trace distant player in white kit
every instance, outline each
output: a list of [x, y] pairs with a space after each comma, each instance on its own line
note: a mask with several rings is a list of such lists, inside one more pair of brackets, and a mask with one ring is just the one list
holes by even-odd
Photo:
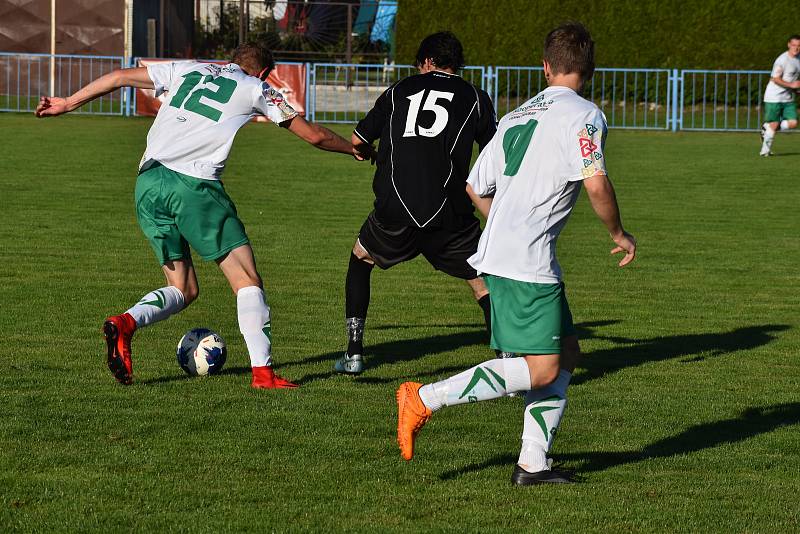
[[349, 142], [325, 128], [305, 121], [265, 79], [274, 66], [271, 53], [262, 46], [249, 43], [236, 48], [231, 63], [225, 65], [191, 62], [158, 63], [145, 67], [118, 70], [98, 78], [68, 98], [42, 97], [36, 111], [38, 117], [56, 116], [71, 111], [96, 98], [123, 86], [154, 89], [157, 95], [168, 94], [147, 136], [147, 147], [140, 164], [135, 195], [138, 222], [160, 262], [168, 285], [148, 293], [125, 313], [107, 318], [103, 327], [107, 345], [108, 367], [119, 382], [128, 385], [132, 383], [131, 339], [136, 329], [153, 324], [181, 311], [197, 298], [199, 290], [189, 245], [203, 258], [217, 263], [237, 296], [238, 323], [249, 352], [252, 370], [252, 388], [289, 388], [297, 386], [275, 374], [272, 368], [270, 311], [245, 229], [220, 179], [236, 133], [256, 115], [262, 115], [320, 149], [350, 154], [362, 159]]
[[468, 261], [484, 277], [491, 296], [492, 348], [517, 354], [521, 357], [489, 360], [455, 376], [429, 385], [407, 382], [398, 388], [398, 442], [404, 460], [413, 458], [415, 436], [435, 411], [443, 407], [498, 398], [510, 393], [525, 392], [525, 403], [522, 448], [511, 482], [520, 485], [570, 482], [569, 475], [550, 469], [547, 454], [566, 405], [566, 390], [579, 356], [579, 347], [555, 252], [557, 240], [584, 184], [594, 209], [617, 245], [611, 253], [625, 252], [620, 267], [632, 262], [635, 256], [635, 239], [622, 228], [614, 190], [607, 176], [603, 148], [607, 127], [603, 112], [578, 94], [594, 72], [594, 44], [586, 28], [573, 22], [549, 32], [544, 45], [544, 70], [549, 87], [501, 119], [495, 136], [479, 156], [467, 181], [467, 192], [487, 220], [477, 251]]
[[777, 131], [797, 128], [798, 120], [797, 107], [795, 101], [795, 91], [800, 89], [800, 51], [800, 35], [792, 35], [787, 42], [788, 50], [779, 56], [774, 62], [769, 83], [767, 85], [764, 96], [765, 112], [765, 122], [762, 126], [762, 146], [760, 152], [760, 156], [770, 156], [772, 144]]

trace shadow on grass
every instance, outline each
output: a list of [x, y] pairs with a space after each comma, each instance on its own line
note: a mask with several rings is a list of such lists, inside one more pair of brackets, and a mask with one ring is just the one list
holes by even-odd
[[[366, 370], [402, 361], [409, 361], [435, 354], [453, 352], [463, 347], [484, 344], [487, 348], [486, 360], [492, 357], [488, 347], [486, 331], [482, 329], [414, 339], [407, 339], [382, 343], [367, 347]], [[328, 362], [332, 368], [334, 360], [342, 355], [342, 351], [334, 351], [306, 358], [298, 361], [282, 363], [278, 362], [275, 366], [276, 370], [292, 366]], [[619, 320], [605, 320], [576, 324], [578, 335], [583, 339], [595, 337], [594, 328], [615, 324]], [[481, 360], [458, 366], [448, 366], [426, 373], [414, 375], [420, 380], [463, 371], [470, 366], [478, 364]], [[385, 325], [374, 328], [374, 330], [403, 329], [422, 327], [453, 328], [483, 326], [479, 324], [465, 323], [456, 325]], [[326, 379], [339, 375], [332, 370], [306, 375], [292, 381], [301, 385], [318, 380]], [[364, 375], [352, 378], [355, 382], [376, 385], [397, 382], [397, 377], [372, 377]], [[141, 385], [152, 385], [190, 379], [185, 375], [172, 375], [141, 381]], [[241, 375], [250, 373], [250, 367], [227, 367], [219, 374], [224, 375]]]
[[578, 367], [582, 371], [577, 373], [571, 383], [576, 385], [607, 376], [620, 370], [649, 363], [684, 357], [683, 363], [699, 362], [709, 357], [715, 357], [733, 352], [750, 349], [767, 344], [777, 337], [774, 333], [787, 330], [791, 327], [787, 325], [760, 325], [734, 329], [730, 332], [666, 336], [642, 340], [594, 335], [594, 337], [622, 344], [631, 345], [595, 351], [583, 355]]
[[[578, 336], [582, 340], [596, 338], [617, 343], [623, 346], [586, 353], [582, 358], [572, 384], [579, 385], [631, 367], [683, 357], [682, 363], [691, 363], [733, 352], [750, 349], [769, 343], [777, 337], [774, 333], [789, 329], [789, 325], [764, 325], [738, 328], [729, 332], [668, 336], [646, 339], [634, 339], [596, 334], [595, 330], [600, 327], [616, 324], [619, 320], [606, 320], [575, 324]], [[410, 361], [431, 355], [452, 352], [466, 346], [486, 345], [486, 333], [483, 329], [456, 333], [380, 343], [367, 348], [367, 369], [404, 361]], [[295, 362], [277, 363], [275, 370], [300, 365], [327, 362], [331, 365], [341, 355], [341, 351], [334, 351], [306, 358]], [[428, 379], [462, 371], [481, 362], [465, 362], [463, 366], [447, 366], [430, 372], [413, 375], [418, 379]], [[306, 375], [294, 381], [300, 385], [337, 376], [334, 370]], [[352, 379], [357, 382], [376, 385], [396, 382], [397, 377], [372, 377], [363, 375]], [[189, 379], [186, 375], [174, 375], [141, 381], [140, 384], [149, 385]], [[250, 367], [225, 368], [221, 374], [250, 374]], [[400, 325], [396, 328], [405, 328], [409, 325]]]
[[[476, 330], [443, 335], [438, 335], [415, 339], [409, 339], [387, 342], [369, 346], [366, 350], [366, 370], [403, 361], [410, 361], [430, 355], [451, 352], [466, 346], [479, 345], [485, 345], [487, 336], [485, 330]], [[286, 365], [296, 365], [325, 362], [330, 362], [332, 371], [307, 375], [295, 381], [301, 385], [317, 380], [329, 378], [338, 375], [332, 368], [334, 360], [342, 355], [342, 351], [335, 351], [307, 358]], [[396, 378], [365, 377], [361, 376], [353, 379], [358, 382], [376, 384], [395, 382]]]
[[[752, 407], [745, 410], [737, 417], [720, 421], [695, 425], [675, 436], [656, 441], [640, 450], [617, 452], [594, 452], [559, 454], [553, 457], [558, 461], [579, 464], [575, 472], [582, 473], [597, 472], [623, 465], [654, 459], [661, 459], [692, 453], [722, 445], [737, 443], [759, 435], [768, 433], [783, 427], [800, 424], [800, 403], [785, 403], [763, 407]], [[468, 473], [482, 470], [487, 468], [506, 465], [511, 466], [517, 461], [517, 456], [509, 454], [502, 454], [483, 462], [444, 472], [439, 477], [443, 480], [451, 480]]]
[[[382, 343], [366, 347], [366, 370], [402, 361], [410, 361], [431, 355], [452, 352], [466, 346], [479, 345], [486, 345], [488, 351], [487, 334], [483, 329], [415, 339], [407, 339]], [[426, 379], [443, 375], [461, 372], [472, 365], [477, 365], [480, 361], [466, 362], [462, 365], [443, 367], [430, 372], [413, 375], [417, 379]], [[576, 325], [579, 334], [583, 339], [594, 337], [594, 328], [614, 324], [620, 321], [614, 320], [587, 322]], [[341, 350], [307, 358], [287, 365], [294, 365], [329, 361], [332, 367], [334, 360], [342, 355]], [[364, 375], [352, 378], [355, 382], [376, 385], [396, 382], [398, 377], [374, 377]], [[338, 374], [332, 371], [307, 375], [295, 381], [301, 385], [317, 380], [330, 378]], [[399, 325], [392, 327], [385, 325], [383, 329], [395, 328], [402, 329], [415, 327], [415, 325]], [[486, 359], [492, 358], [491, 352], [487, 352]], [[442, 327], [451, 327], [455, 325], [438, 325]]]

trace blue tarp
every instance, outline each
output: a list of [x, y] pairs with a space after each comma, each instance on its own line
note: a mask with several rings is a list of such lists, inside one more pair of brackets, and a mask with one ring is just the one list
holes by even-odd
[[393, 40], [394, 21], [397, 13], [398, 5], [396, 0], [380, 0], [379, 3], [370, 39], [373, 42], [382, 41], [390, 44]]

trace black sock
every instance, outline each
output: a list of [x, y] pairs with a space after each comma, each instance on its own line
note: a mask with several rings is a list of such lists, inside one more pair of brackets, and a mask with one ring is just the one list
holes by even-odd
[[346, 280], [345, 297], [345, 311], [348, 333], [348, 354], [363, 354], [363, 332], [370, 299], [370, 277], [373, 265], [359, 259], [351, 253]]
[[490, 295], [486, 294], [478, 300], [478, 304], [483, 311], [486, 328], [490, 339], [491, 339], [491, 306]]
[[[482, 310], [483, 310], [485, 323], [489, 339], [491, 342], [491, 306], [490, 295], [486, 294], [478, 300], [478, 303]], [[495, 352], [498, 357], [503, 353], [495, 348]]]

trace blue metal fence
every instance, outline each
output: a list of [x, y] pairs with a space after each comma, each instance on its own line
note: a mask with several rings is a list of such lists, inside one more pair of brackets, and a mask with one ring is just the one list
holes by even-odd
[[[584, 96], [600, 107], [606, 115], [610, 128], [667, 129], [672, 125], [672, 113], [673, 105], [671, 98], [673, 89], [672, 76], [669, 70], [657, 69], [597, 68], [593, 77], [584, 90]], [[547, 86], [542, 67], [526, 67], [501, 66], [491, 68], [490, 73], [492, 77], [492, 96], [499, 116], [503, 116], [537, 94]]]
[[[704, 70], [597, 68], [583, 95], [597, 104], [604, 112], [611, 128], [704, 131], [751, 131], [760, 129], [763, 113], [763, 93], [769, 78], [769, 70]], [[114, 69], [127, 66], [121, 56], [92, 56], [4, 53], [0, 52], [0, 111], [30, 112], [35, 109], [39, 96], [53, 92], [60, 95], [71, 94], [90, 81]], [[394, 82], [416, 72], [412, 65], [376, 64], [306, 63], [306, 114], [312, 121], [354, 124], [370, 109], [381, 92]], [[494, 66], [468, 66], [461, 73], [464, 78], [487, 91], [493, 99], [499, 116], [504, 116], [547, 86], [542, 67]], [[78, 114], [131, 115], [135, 109], [134, 92], [122, 89], [104, 96], [80, 108]]]
[[[72, 94], [90, 81], [113, 70], [125, 66], [123, 58], [119, 56], [94, 56], [0, 53], [0, 111], [31, 112], [36, 108], [40, 95], [49, 94], [51, 87], [56, 95]], [[126, 90], [120, 89], [83, 106], [75, 113], [114, 115], [121, 115], [125, 113]], [[51, 81], [51, 67], [54, 76]]]
[[[374, 64], [310, 63], [308, 69], [310, 75], [307, 90], [309, 104], [306, 109], [308, 118], [313, 121], [336, 123], [354, 123], [361, 119], [371, 108], [380, 94], [393, 83], [418, 71], [412, 65]], [[466, 66], [461, 73], [464, 78], [477, 86], [485, 89], [487, 83], [486, 68], [478, 66]]]
[[679, 112], [679, 120], [682, 130], [722, 131], [752, 131], [759, 130], [762, 122], [764, 89], [769, 80], [770, 71], [696, 70], [682, 70], [681, 75], [681, 106]]

